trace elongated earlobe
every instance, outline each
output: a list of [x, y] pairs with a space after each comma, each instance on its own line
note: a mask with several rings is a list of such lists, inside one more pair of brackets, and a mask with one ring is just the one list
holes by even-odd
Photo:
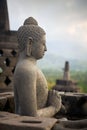
[[30, 37], [29, 36], [26, 46], [26, 56], [30, 57], [31, 56], [32, 44], [33, 39]]

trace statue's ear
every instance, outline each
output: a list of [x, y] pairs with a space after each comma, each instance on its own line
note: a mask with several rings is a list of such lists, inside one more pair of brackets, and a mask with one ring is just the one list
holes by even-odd
[[33, 41], [32, 37], [29, 37], [27, 41], [26, 48], [26, 56], [29, 56], [27, 57], [31, 56], [32, 43]]

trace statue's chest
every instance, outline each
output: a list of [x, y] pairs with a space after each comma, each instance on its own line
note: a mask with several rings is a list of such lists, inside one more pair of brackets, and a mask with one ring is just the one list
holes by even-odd
[[37, 95], [37, 106], [38, 108], [42, 108], [45, 107], [47, 101], [48, 93], [47, 82], [44, 75], [43, 74], [39, 69], [37, 72], [37, 89], [36, 87]]

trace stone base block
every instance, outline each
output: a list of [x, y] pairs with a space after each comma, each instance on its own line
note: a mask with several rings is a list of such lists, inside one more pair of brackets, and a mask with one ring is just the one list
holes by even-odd
[[[63, 92], [59, 92], [59, 93], [61, 96], [63, 105], [64, 105], [66, 110], [66, 114], [64, 115], [61, 114], [63, 113], [60, 113], [61, 115], [66, 117], [71, 120], [83, 119], [87, 119], [87, 94], [83, 93], [77, 93]], [[58, 114], [59, 116], [59, 113]]]
[[25, 116], [21, 116], [14, 114], [13, 114], [6, 112], [0, 112], [0, 130], [51, 130], [51, 129], [57, 121], [57, 119], [51, 118], [45, 118], [33, 117]]

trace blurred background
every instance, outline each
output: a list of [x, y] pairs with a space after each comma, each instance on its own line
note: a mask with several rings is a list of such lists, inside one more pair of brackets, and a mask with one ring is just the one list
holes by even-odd
[[46, 54], [42, 60], [38, 61], [38, 65], [42, 70], [47, 78], [49, 87], [53, 86], [55, 84], [55, 80], [58, 78], [62, 78], [65, 61], [69, 61], [70, 65], [70, 71], [71, 77], [79, 82], [79, 86], [81, 87], [83, 92], [87, 92], [87, 57], [86, 59], [87, 53], [87, 0], [37, 0], [17, 0], [13, 1], [11, 0], [7, 0], [9, 16], [10, 24], [10, 29], [13, 30], [17, 30], [23, 23], [26, 18], [31, 16], [35, 18], [38, 22], [41, 27], [46, 31], [46, 40], [47, 50]]

